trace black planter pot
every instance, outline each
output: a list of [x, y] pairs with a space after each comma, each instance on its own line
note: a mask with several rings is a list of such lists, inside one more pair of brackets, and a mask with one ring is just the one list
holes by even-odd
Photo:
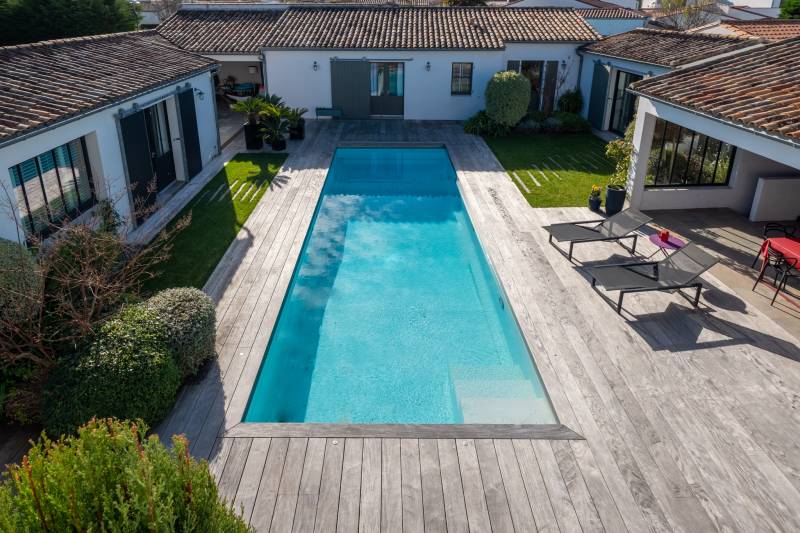
[[286, 140], [287, 139], [281, 138], [279, 139], [273, 140], [270, 144], [273, 151], [281, 151], [285, 150], [287, 145]]
[[613, 188], [607, 185], [606, 192], [605, 209], [606, 215], [611, 216], [621, 211], [624, 206], [626, 195], [625, 189]]
[[290, 128], [289, 132], [289, 136], [291, 140], [303, 140], [305, 136], [305, 120], [301, 119], [298, 124], [296, 128]]
[[597, 196], [589, 196], [588, 201], [588, 206], [591, 210], [596, 212], [600, 209], [601, 201], [601, 197]]
[[246, 148], [250, 150], [260, 150], [263, 146], [263, 140], [259, 125], [255, 124], [248, 124], [250, 123], [244, 125]]

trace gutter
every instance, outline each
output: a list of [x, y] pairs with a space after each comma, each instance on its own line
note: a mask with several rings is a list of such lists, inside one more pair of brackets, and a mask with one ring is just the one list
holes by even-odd
[[53, 128], [62, 126], [76, 121], [92, 114], [117, 106], [134, 99], [174, 84], [178, 84], [182, 82], [205, 72], [215, 72], [220, 68], [217, 64], [193, 71], [187, 75], [164, 82], [140, 92], [113, 100], [100, 106], [81, 111], [76, 114], [54, 122], [41, 125], [0, 142], [0, 148], [4, 148]]
[[785, 137], [770, 133], [762, 129], [750, 126], [717, 116], [710, 113], [690, 108], [684, 107], [679, 104], [632, 89], [628, 87], [627, 91], [637, 96], [661, 103], [688, 113], [705, 118], [757, 135], [785, 144], [793, 148], [800, 150], [800, 141], [791, 140]]

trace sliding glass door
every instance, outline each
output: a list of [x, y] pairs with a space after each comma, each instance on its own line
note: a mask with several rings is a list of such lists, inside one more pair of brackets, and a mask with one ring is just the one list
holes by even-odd
[[626, 90], [630, 84], [642, 79], [642, 76], [619, 70], [617, 72], [612, 100], [611, 117], [609, 128], [613, 132], [623, 135], [625, 130], [631, 121], [636, 111], [636, 96], [630, 93]]
[[370, 115], [375, 116], [402, 116], [404, 112], [404, 64], [400, 62], [372, 62], [370, 66]]

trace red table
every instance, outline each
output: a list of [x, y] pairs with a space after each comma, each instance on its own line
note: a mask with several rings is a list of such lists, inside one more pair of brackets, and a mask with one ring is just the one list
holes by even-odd
[[761, 246], [760, 254], [764, 256], [765, 262], [767, 258], [767, 249], [770, 248], [782, 254], [789, 264], [796, 265], [800, 262], [800, 238], [788, 237], [766, 238]]

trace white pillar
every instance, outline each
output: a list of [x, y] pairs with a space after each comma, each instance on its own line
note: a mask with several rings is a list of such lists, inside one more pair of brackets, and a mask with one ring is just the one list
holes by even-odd
[[627, 191], [630, 198], [630, 206], [636, 209], [643, 209], [645, 179], [654, 131], [657, 117], [647, 112], [649, 106], [645, 104], [644, 98], [640, 98], [633, 140], [633, 148], [627, 183]]

